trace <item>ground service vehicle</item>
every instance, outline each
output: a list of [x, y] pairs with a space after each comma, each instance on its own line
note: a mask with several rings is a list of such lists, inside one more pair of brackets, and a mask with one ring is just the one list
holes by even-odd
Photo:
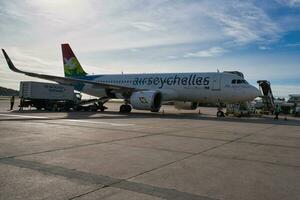
[[69, 85], [65, 85], [40, 82], [26, 81], [20, 83], [20, 108], [27, 107], [34, 107], [40, 110], [44, 109], [50, 111], [67, 111], [74, 108], [81, 100], [80, 94], [74, 92], [74, 87]]

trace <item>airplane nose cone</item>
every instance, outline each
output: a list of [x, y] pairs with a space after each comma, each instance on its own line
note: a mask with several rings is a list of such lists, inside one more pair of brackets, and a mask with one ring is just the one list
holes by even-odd
[[251, 91], [252, 89], [251, 96], [253, 99], [262, 95], [260, 90], [253, 86], [252, 87]]

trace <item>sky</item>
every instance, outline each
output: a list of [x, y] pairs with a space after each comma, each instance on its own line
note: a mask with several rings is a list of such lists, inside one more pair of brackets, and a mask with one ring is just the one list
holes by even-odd
[[[257, 87], [256, 81], [262, 79], [271, 81], [274, 96], [286, 97], [290, 94], [300, 94], [300, 0], [153, 0], [121, 0], [115, 1], [105, 0], [0, 0], [0, 47], [6, 50], [17, 67], [28, 71], [63, 76], [63, 68], [60, 43], [69, 43], [84, 69], [90, 74], [143, 73], [178, 72], [203, 72], [228, 71], [240, 71], [244, 73], [245, 79]], [[27, 80], [42, 81], [12, 72], [8, 68], [3, 55], [0, 55], [0, 86], [17, 89], [20, 81]]]

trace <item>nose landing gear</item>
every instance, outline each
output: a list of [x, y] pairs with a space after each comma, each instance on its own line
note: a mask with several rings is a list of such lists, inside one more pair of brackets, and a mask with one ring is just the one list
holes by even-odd
[[225, 113], [223, 111], [223, 106], [221, 105], [223, 105], [220, 101], [218, 104], [218, 110], [216, 115], [218, 116], [216, 117], [225, 117]]

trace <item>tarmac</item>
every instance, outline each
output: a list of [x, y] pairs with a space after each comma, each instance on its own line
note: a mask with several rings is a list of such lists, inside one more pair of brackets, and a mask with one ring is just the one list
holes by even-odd
[[216, 108], [202, 108], [192, 111], [179, 111], [170, 106], [163, 106], [160, 113], [153, 113], [145, 111], [134, 111], [129, 114], [118, 114], [119, 103], [107, 103], [109, 109], [105, 112], [44, 112], [32, 110], [16, 111], [7, 111], [9, 101], [1, 99], [0, 106], [0, 199], [8, 200], [13, 199], [70, 199], [87, 200], [96, 199], [115, 200], [120, 199], [153, 200], [166, 199], [173, 200], [192, 199], [207, 200], [258, 200], [262, 199], [275, 200], [290, 199], [295, 200], [300, 198], [300, 122], [299, 118], [288, 117], [287, 122], [282, 118], [277, 122], [270, 116], [243, 118], [236, 118], [232, 117], [220, 118], [215, 117]]

